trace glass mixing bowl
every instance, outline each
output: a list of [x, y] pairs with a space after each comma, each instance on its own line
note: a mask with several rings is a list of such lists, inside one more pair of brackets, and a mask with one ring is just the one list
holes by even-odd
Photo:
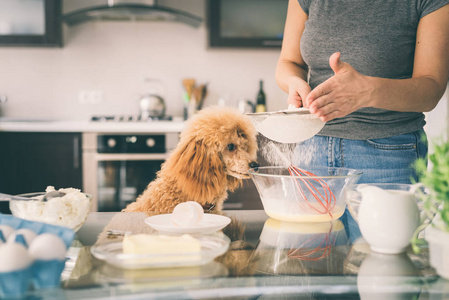
[[363, 172], [354, 169], [331, 167], [304, 167], [294, 166], [294, 170], [290, 167], [269, 166], [267, 167], [259, 167], [257, 172], [252, 168], [249, 173], [259, 193], [265, 212], [272, 218], [283, 221], [296, 222], [327, 222], [341, 217], [344, 212], [346, 205], [343, 195], [343, 188], [348, 185], [355, 184]]
[[336, 220], [328, 222], [314, 223], [286, 222], [270, 218], [265, 221], [255, 252], [252, 257], [255, 259], [254, 268], [257, 273], [268, 274], [290, 274], [294, 275], [303, 274], [334, 274], [340, 271], [342, 263], [345, 260], [350, 249], [348, 239], [343, 224], [340, 220]]
[[36, 200], [28, 200], [24, 201], [16, 200], [10, 201], [10, 209], [13, 215], [16, 217], [32, 221], [36, 221], [70, 228], [76, 232], [78, 231], [86, 220], [90, 212], [92, 204], [92, 195], [79, 192], [79, 196], [67, 195], [62, 198], [52, 198], [46, 202], [40, 201], [45, 193], [46, 192], [36, 192], [34, 193], [21, 194], [17, 196], [27, 197]]

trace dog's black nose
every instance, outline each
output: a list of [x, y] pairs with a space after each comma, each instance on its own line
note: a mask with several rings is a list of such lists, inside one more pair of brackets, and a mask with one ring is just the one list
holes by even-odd
[[260, 166], [257, 162], [253, 161], [252, 162], [251, 161], [249, 165], [250, 167], [251, 168], [252, 168], [256, 171], [258, 171], [258, 167]]

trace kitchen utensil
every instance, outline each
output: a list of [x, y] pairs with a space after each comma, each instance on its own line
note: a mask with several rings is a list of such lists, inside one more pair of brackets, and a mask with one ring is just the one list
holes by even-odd
[[265, 274], [299, 274], [332, 274], [336, 272], [341, 272], [339, 264], [335, 264], [336, 261], [346, 259], [345, 252], [349, 250], [348, 238], [345, 232], [343, 223], [339, 220], [334, 220], [329, 222], [311, 223], [286, 222], [268, 218], [265, 222], [253, 256], [255, 259], [255, 271]]
[[56, 191], [52, 191], [45, 193], [42, 201], [47, 201], [52, 198], [61, 197], [65, 196], [66, 194], [67, 193], [63, 192], [55, 190]]
[[[26, 197], [18, 195], [12, 195], [1, 193], [0, 194], [0, 201], [12, 201], [16, 200], [21, 201], [36, 201], [37, 199], [29, 197]], [[42, 199], [38, 201], [47, 201], [50, 199], [57, 197], [61, 197], [65, 195], [65, 193], [57, 191], [51, 191], [49, 192], [44, 194]]]
[[165, 111], [166, 109], [164, 100], [161, 96], [154, 94], [144, 94], [139, 100], [141, 116], [141, 119], [145, 119], [149, 117], [162, 117], [165, 115]]
[[320, 118], [310, 113], [310, 111], [306, 108], [298, 108], [296, 109], [292, 109], [276, 111], [272, 112], [252, 113], [247, 114], [250, 118], [257, 131], [266, 137], [274, 141], [282, 143], [297, 143], [310, 138], [317, 134], [324, 126], [325, 122], [321, 121]]
[[[378, 299], [400, 300], [403, 299], [418, 299], [422, 293], [424, 288], [423, 281], [420, 277], [421, 271], [414, 263], [406, 253], [396, 254], [383, 254], [372, 252], [361, 263], [358, 271], [357, 280], [357, 289], [361, 299], [365, 300]], [[428, 274], [425, 275], [430, 277]]]
[[[299, 192], [297, 196], [298, 204], [303, 205], [304, 202], [317, 212], [324, 214], [329, 214], [332, 219], [331, 211], [335, 205], [336, 199], [334, 194], [326, 182], [318, 177], [314, 174], [298, 167], [294, 166], [287, 157], [273, 142], [270, 142], [266, 145], [285, 163], [291, 176], [300, 176], [296, 185], [298, 192]], [[319, 205], [318, 207], [307, 199], [307, 194], [310, 194]], [[309, 193], [306, 194], [303, 188], [307, 189]]]
[[[270, 166], [266, 167], [260, 167], [257, 172], [253, 169], [249, 170], [249, 173], [258, 190], [264, 209], [268, 216], [281, 221], [298, 222], [326, 222], [340, 218], [344, 212], [345, 208], [345, 204], [342, 191], [345, 186], [356, 182], [362, 174], [360, 171], [354, 169], [331, 167], [307, 167], [308, 172], [317, 175], [312, 177], [308, 175], [301, 175], [291, 174], [288, 167], [276, 166]], [[330, 205], [324, 206], [320, 198], [316, 198], [317, 189], [321, 193], [326, 193], [322, 189], [322, 185], [331, 190], [335, 198]]]
[[191, 78], [187, 78], [182, 80], [183, 88], [184, 86], [185, 92], [183, 93], [184, 109], [184, 120], [186, 120], [192, 116], [196, 111], [198, 106], [197, 101], [198, 99], [195, 98], [194, 91], [196, 80]]
[[405, 184], [379, 183], [375, 184], [371, 184], [348, 185], [345, 189], [345, 200], [348, 204], [348, 208], [351, 214], [358, 223], [363, 236], [370, 246], [371, 250], [379, 253], [394, 254], [404, 252], [409, 244], [414, 233], [420, 223], [420, 209], [418, 205], [420, 195], [426, 193], [425, 188], [421, 189], [417, 185]]
[[33, 199], [25, 197], [12, 195], [1, 193], [0, 194], [0, 201], [5, 201], [18, 200], [23, 201], [32, 200], [36, 200], [34, 199]]
[[[322, 214], [329, 214], [332, 219], [332, 214], [331, 212], [336, 202], [335, 196], [327, 183], [323, 180], [319, 178], [314, 174], [293, 165], [290, 165], [288, 168], [290, 175], [295, 176], [300, 176], [296, 184], [299, 194], [297, 198], [299, 204], [305, 203], [318, 212]], [[303, 189], [303, 185], [308, 190], [309, 194], [314, 198], [309, 200], [307, 197], [307, 195]], [[313, 199], [320, 205], [318, 207], [312, 203]]]
[[194, 87], [196, 83], [195, 79], [187, 78], [189, 79], [184, 79], [183, 78], [182, 83], [187, 93], [187, 94], [189, 101], [191, 97], [193, 92]]
[[207, 94], [207, 84], [202, 84], [197, 88], [195, 90], [197, 94], [196, 96], [197, 106], [197, 110], [201, 110], [203, 106], [205, 98]]
[[158, 80], [145, 78], [144, 81], [150, 84], [149, 92], [142, 95], [139, 99], [139, 103], [141, 118], [144, 120], [150, 117], [165, 117], [166, 106], [165, 102], [163, 98], [160, 94], [165, 94], [165, 88], [163, 84]]

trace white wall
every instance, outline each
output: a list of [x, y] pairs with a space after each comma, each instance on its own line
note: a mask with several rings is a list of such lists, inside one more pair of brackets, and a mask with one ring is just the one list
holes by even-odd
[[[255, 101], [260, 78], [264, 80], [269, 110], [285, 109], [286, 103], [286, 94], [277, 87], [274, 78], [274, 71], [280, 49], [210, 49], [207, 45], [207, 31], [204, 23], [200, 28], [193, 28], [183, 24], [159, 22], [136, 23], [128, 22], [95, 22], [72, 27], [64, 27], [64, 48], [52, 48], [0, 47], [0, 95], [8, 96], [8, 102], [0, 105], [0, 116], [79, 119], [87, 119], [94, 114], [138, 114], [137, 97], [150, 86], [140, 81], [144, 76], [159, 79], [166, 85], [167, 114], [177, 116], [182, 116], [182, 78], [193, 77], [200, 83], [209, 82], [209, 92], [205, 105], [217, 104], [219, 96], [231, 95], [231, 105], [235, 105], [240, 96]], [[448, 132], [449, 96], [447, 92], [437, 108], [426, 115], [427, 123], [426, 130], [431, 138]], [[80, 90], [103, 90], [103, 101], [98, 104], [81, 104], [78, 98]], [[204, 2], [193, 0], [186, 7], [193, 13], [204, 17]]]
[[424, 128], [427, 134], [429, 142], [429, 152], [433, 154], [433, 145], [442, 141], [448, 141], [449, 137], [449, 83], [445, 93], [435, 109], [430, 112], [425, 114], [427, 123]]
[[[205, 105], [217, 104], [219, 96], [229, 94], [235, 105], [240, 96], [254, 101], [258, 90], [258, 80], [264, 79], [269, 111], [283, 109], [286, 105], [286, 94], [277, 87], [274, 78], [275, 66], [280, 49], [209, 49], [207, 45], [207, 32], [204, 24], [199, 28], [194, 28], [178, 23], [152, 22], [143, 23], [121, 22], [99, 22], [64, 28], [64, 48], [50, 48], [0, 47], [0, 95], [8, 96], [8, 102], [0, 105], [0, 115], [14, 117], [55, 117], [73, 119], [88, 118], [94, 114], [112, 114], [119, 113], [136, 114], [138, 110], [137, 96], [150, 87], [140, 81], [145, 76], [160, 79], [168, 89], [165, 96], [168, 115], [182, 116], [182, 78], [193, 77], [200, 83], [209, 83], [209, 92]], [[98, 104], [80, 104], [78, 98], [79, 90], [101, 90], [104, 94], [104, 100]]]

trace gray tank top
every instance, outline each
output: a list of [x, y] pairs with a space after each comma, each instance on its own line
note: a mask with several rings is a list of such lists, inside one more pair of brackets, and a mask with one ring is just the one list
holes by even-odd
[[[412, 78], [414, 54], [416, 38], [416, 32], [419, 20], [426, 15], [447, 4], [449, 0], [297, 0], [308, 17], [301, 41], [301, 53], [309, 69], [309, 83], [312, 89], [335, 74], [329, 66], [329, 58], [333, 52], [340, 52], [342, 60], [348, 63], [363, 75], [395, 79]], [[409, 112], [399, 112], [373, 108], [363, 108], [345, 117], [333, 120], [328, 122], [319, 134], [323, 135], [357, 140], [382, 138], [412, 132], [423, 128], [425, 122], [423, 113]]]

